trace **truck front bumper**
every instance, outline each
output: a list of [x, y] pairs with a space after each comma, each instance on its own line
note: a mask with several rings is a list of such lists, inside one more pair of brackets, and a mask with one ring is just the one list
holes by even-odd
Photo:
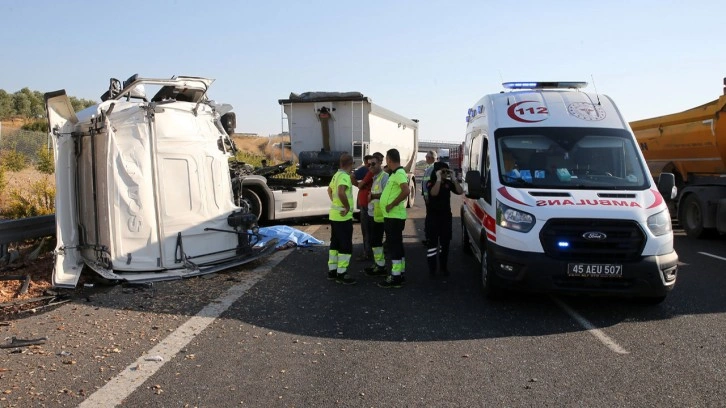
[[[499, 284], [504, 287], [520, 289], [529, 291], [571, 294], [613, 295], [631, 297], [657, 297], [666, 295], [675, 285], [679, 257], [675, 251], [667, 254], [654, 256], [643, 256], [636, 260], [614, 261], [606, 258], [596, 262], [590, 260], [584, 261], [555, 259], [544, 253], [536, 253], [513, 250], [489, 242], [489, 262]], [[568, 263], [607, 264], [622, 264], [622, 277], [594, 277], [568, 276]]]

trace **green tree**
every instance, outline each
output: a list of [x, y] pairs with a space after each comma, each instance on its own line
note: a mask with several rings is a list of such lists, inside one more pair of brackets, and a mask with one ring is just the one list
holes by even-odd
[[30, 117], [32, 113], [32, 103], [28, 95], [19, 91], [13, 94], [14, 115], [20, 115], [26, 117]]
[[25, 124], [20, 128], [23, 130], [39, 132], [47, 132], [48, 130], [48, 123], [46, 119], [39, 119]]
[[31, 113], [32, 117], [38, 118], [42, 118], [46, 117], [44, 97], [42, 93], [38, 91], [33, 91], [28, 95], [31, 100]]
[[80, 111], [90, 106], [92, 106], [96, 104], [96, 102], [92, 100], [84, 99], [80, 99], [72, 96], [68, 99], [70, 99], [71, 104], [76, 112]]
[[0, 89], [0, 119], [4, 119], [8, 118], [13, 115], [14, 110], [13, 99], [12, 95], [8, 94], [4, 89]]

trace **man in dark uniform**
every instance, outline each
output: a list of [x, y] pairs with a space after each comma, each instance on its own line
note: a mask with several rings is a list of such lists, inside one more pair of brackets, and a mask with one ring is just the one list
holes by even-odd
[[426, 217], [427, 233], [427, 258], [430, 277], [435, 276], [437, 268], [437, 254], [440, 272], [445, 276], [449, 274], [447, 263], [450, 243], [452, 236], [452, 217], [450, 199], [452, 193], [459, 195], [464, 191], [445, 162], [435, 162], [431, 176], [427, 184], [429, 194]]

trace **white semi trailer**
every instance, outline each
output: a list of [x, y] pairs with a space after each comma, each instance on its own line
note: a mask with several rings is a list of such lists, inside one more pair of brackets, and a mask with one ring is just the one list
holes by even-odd
[[252, 213], [262, 220], [276, 220], [302, 217], [328, 215], [330, 203], [327, 190], [330, 180], [337, 169], [340, 156], [346, 152], [352, 154], [356, 163], [360, 165], [364, 156], [376, 152], [384, 153], [393, 148], [400, 150], [401, 164], [409, 175], [410, 194], [407, 205], [413, 205], [416, 191], [416, 181], [413, 173], [418, 145], [418, 120], [407, 118], [372, 103], [371, 99], [358, 92], [307, 92], [299, 95], [292, 93], [289, 98], [279, 100], [283, 117], [288, 126], [293, 154], [298, 158], [297, 169], [298, 179], [279, 179], [272, 176], [285, 166], [273, 166], [241, 177], [241, 187], [234, 191], [248, 202]]

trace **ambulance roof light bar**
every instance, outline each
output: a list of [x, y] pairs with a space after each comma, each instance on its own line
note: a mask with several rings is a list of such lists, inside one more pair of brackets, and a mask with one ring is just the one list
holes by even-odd
[[588, 84], [587, 82], [569, 81], [562, 81], [558, 82], [506, 82], [501, 85], [506, 89], [514, 90], [521, 89], [578, 89], [586, 87]]

